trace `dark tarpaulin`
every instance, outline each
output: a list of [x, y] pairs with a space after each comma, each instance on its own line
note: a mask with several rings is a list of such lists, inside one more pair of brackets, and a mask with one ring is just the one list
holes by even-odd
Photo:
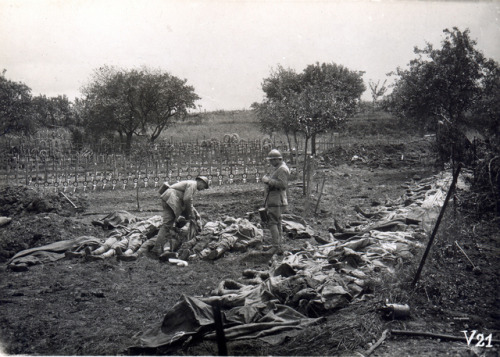
[[152, 352], [157, 348], [165, 349], [174, 348], [192, 336], [201, 337], [207, 339], [215, 339], [216, 336], [211, 302], [218, 301], [224, 309], [223, 313], [224, 329], [226, 340], [232, 340], [260, 338], [269, 343], [279, 343], [287, 336], [293, 336], [306, 327], [324, 320], [324, 318], [309, 318], [290, 307], [276, 302], [266, 284], [262, 284], [259, 286], [242, 289], [237, 293], [198, 299], [194, 297], [185, 296], [167, 312], [161, 325], [154, 325], [142, 333], [134, 337], [135, 346], [129, 347], [130, 354], [136, 354], [146, 351]]
[[65, 258], [65, 251], [72, 251], [81, 250], [84, 246], [97, 245], [101, 244], [101, 241], [97, 238], [90, 236], [82, 236], [74, 239], [59, 241], [43, 246], [20, 251], [9, 260], [8, 265], [11, 266], [24, 263], [30, 265], [39, 264], [56, 261]]

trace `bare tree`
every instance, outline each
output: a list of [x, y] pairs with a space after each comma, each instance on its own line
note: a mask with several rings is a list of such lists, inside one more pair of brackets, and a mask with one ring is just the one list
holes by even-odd
[[372, 99], [372, 110], [375, 111], [377, 104], [378, 99], [383, 96], [386, 92], [388, 88], [385, 85], [387, 81], [388, 80], [384, 80], [384, 81], [380, 87], [380, 80], [376, 81], [378, 82], [376, 83], [371, 80], [369, 80], [369, 85], [371, 93]]

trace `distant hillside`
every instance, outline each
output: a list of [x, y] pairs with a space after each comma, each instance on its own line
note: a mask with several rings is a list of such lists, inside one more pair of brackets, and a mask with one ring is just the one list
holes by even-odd
[[[164, 132], [163, 138], [167, 140], [178, 141], [208, 140], [213, 138], [221, 141], [226, 134], [238, 134], [241, 139], [245, 140], [262, 139], [268, 136], [260, 131], [259, 122], [256, 116], [252, 110], [244, 110], [224, 111], [220, 111], [191, 114], [183, 121], [178, 122], [174, 124]], [[338, 135], [359, 138], [374, 136], [382, 136], [397, 137], [414, 135], [415, 131], [404, 125], [394, 117], [387, 113], [382, 111], [372, 112], [369, 110], [350, 119], [340, 128], [334, 130]], [[324, 134], [320, 137], [327, 140], [332, 137], [333, 133]], [[278, 140], [285, 140], [284, 135], [277, 133]]]

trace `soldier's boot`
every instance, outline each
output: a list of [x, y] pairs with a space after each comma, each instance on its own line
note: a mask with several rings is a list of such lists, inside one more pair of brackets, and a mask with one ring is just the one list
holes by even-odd
[[127, 255], [117, 255], [116, 257], [118, 261], [135, 261], [139, 258], [138, 257], [134, 252], [133, 254]]
[[171, 258], [178, 258], [178, 257], [177, 253], [168, 251], [166, 251], [159, 256], [159, 260], [162, 262], [168, 261]]
[[217, 247], [211, 251], [208, 256], [208, 259], [213, 260], [220, 258], [224, 254], [226, 250], [222, 247]]
[[133, 261], [137, 260], [137, 256], [135, 253], [129, 254], [124, 254], [124, 253], [121, 247], [116, 247], [115, 249], [116, 255], [116, 259], [119, 261]]

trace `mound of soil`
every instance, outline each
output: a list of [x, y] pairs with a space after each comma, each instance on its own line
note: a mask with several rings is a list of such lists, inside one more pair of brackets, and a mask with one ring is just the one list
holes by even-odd
[[0, 262], [5, 262], [21, 250], [42, 246], [54, 242], [84, 235], [92, 235], [101, 234], [99, 230], [92, 226], [75, 219], [70, 218], [78, 214], [87, 205], [86, 200], [80, 197], [72, 197], [71, 201], [77, 205], [77, 210], [62, 194], [50, 193], [41, 193], [25, 186], [8, 186], [0, 189], [0, 215], [9, 217], [13, 220], [6, 226], [0, 229]]
[[86, 200], [78, 197], [74, 197], [70, 200], [79, 208], [77, 209], [60, 193], [51, 192], [41, 193], [27, 186], [7, 186], [0, 189], [0, 215], [5, 216], [16, 216], [20, 215], [44, 213], [52, 212], [62, 216], [71, 216], [75, 214], [77, 210], [80, 211], [87, 207]]
[[385, 167], [396, 168], [424, 164], [431, 161], [433, 157], [432, 149], [433, 141], [429, 139], [423, 138], [406, 143], [370, 144], [365, 144], [360, 142], [349, 145], [337, 146], [327, 151], [321, 155], [321, 164], [329, 166], [337, 166], [343, 164], [353, 163], [370, 167]]

